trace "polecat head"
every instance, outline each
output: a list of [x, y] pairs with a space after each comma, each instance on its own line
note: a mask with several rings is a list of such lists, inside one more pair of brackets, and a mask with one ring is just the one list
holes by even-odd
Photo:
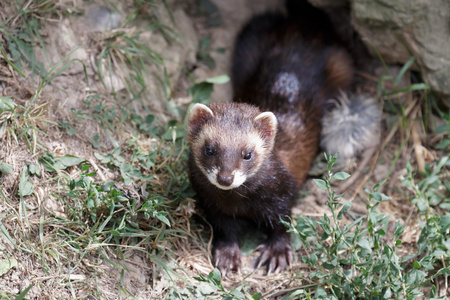
[[247, 104], [227, 103], [217, 103], [208, 107], [202, 104], [195, 104], [191, 109], [188, 120], [188, 138], [195, 163], [213, 185], [223, 190], [227, 190], [239, 187], [249, 178], [255, 175], [273, 148], [277, 129], [277, 120], [274, 114], [270, 112], [260, 112], [258, 108]]

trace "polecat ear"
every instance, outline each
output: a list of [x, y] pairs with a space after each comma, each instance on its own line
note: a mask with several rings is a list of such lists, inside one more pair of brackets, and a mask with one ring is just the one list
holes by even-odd
[[215, 116], [214, 115], [211, 109], [205, 105], [198, 103], [191, 108], [191, 109], [189, 113], [188, 122], [188, 130], [190, 134], [190, 135], [194, 135], [200, 131], [205, 122], [213, 118]]
[[256, 127], [260, 132], [261, 137], [267, 142], [269, 142], [273, 141], [276, 135], [277, 131], [277, 120], [275, 115], [271, 112], [264, 112], [256, 116], [254, 120]]

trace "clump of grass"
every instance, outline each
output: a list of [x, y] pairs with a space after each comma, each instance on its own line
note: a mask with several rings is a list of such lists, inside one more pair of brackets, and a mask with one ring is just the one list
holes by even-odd
[[[43, 21], [50, 19], [54, 16], [69, 12], [73, 12], [74, 8], [64, 7], [56, 1], [41, 1], [34, 1], [25, 2], [17, 1], [6, 1], [5, 6], [6, 10], [16, 12], [8, 18], [0, 23], [0, 32], [5, 39], [8, 52], [10, 53], [12, 61], [7, 63], [14, 63], [19, 74], [23, 75], [20, 70], [24, 68], [21, 64], [25, 63], [34, 73], [43, 77], [48, 75], [43, 63], [37, 60], [34, 54], [34, 48], [38, 43], [43, 49], [47, 61], [50, 61], [46, 51], [46, 45], [40, 33]], [[3, 49], [2, 50], [3, 57], [6, 57]], [[0, 48], [4, 47], [1, 44]]]
[[[112, 76], [113, 72], [118, 72], [118, 76], [122, 79], [126, 86], [127, 90], [133, 98], [139, 98], [146, 89], [148, 67], [145, 62], [152, 62], [156, 65], [162, 67], [163, 61], [161, 56], [149, 47], [144, 45], [138, 41], [138, 33], [133, 29], [122, 29], [111, 32], [104, 36], [100, 48], [102, 49], [98, 57], [98, 71], [99, 77], [105, 88], [108, 89], [105, 82], [105, 78], [109, 79], [109, 82], [113, 82]], [[110, 84], [113, 94], [115, 94], [114, 85]], [[105, 75], [107, 70], [109, 75]]]
[[[439, 236], [442, 241], [449, 226], [447, 218], [442, 218], [443, 224], [442, 228], [433, 230], [432, 234], [427, 229], [422, 232], [423, 237], [419, 241], [419, 252], [402, 257], [398, 256], [402, 245], [401, 236], [405, 228], [400, 222], [396, 222], [392, 238], [387, 238], [389, 217], [377, 211], [379, 204], [390, 199], [378, 191], [383, 183], [376, 184], [371, 191], [366, 190], [369, 196], [367, 200], [367, 216], [363, 216], [348, 224], [342, 222], [344, 213], [351, 209], [351, 203], [341, 200], [342, 195], [336, 195], [331, 188], [331, 180], [344, 180], [350, 176], [343, 172], [333, 174], [331, 170], [338, 156], [325, 155], [329, 166], [325, 181], [317, 178], [314, 183], [321, 189], [328, 191], [329, 198], [326, 205], [331, 210], [331, 219], [325, 214], [323, 218], [318, 220], [307, 217], [300, 216], [296, 222], [284, 222], [299, 239], [302, 246], [309, 250], [307, 255], [302, 256], [301, 260], [314, 270], [306, 276], [318, 285], [313, 292], [306, 288], [300, 288], [285, 299], [291, 299], [295, 297], [308, 298], [312, 292], [315, 299], [382, 299], [386, 298], [415, 299], [423, 294], [423, 288], [429, 286], [436, 277], [450, 272], [448, 267], [441, 268], [436, 260], [435, 250], [440, 247], [432, 246], [430, 250], [425, 252], [421, 251], [423, 241], [434, 236]], [[430, 293], [430, 298], [437, 297], [436, 290], [433, 286]], [[425, 227], [435, 224], [436, 220], [430, 220]], [[448, 259], [444, 265], [448, 265]]]
[[[47, 106], [49, 105], [49, 101], [39, 99], [40, 95], [45, 86], [51, 83], [52, 80], [66, 70], [73, 62], [81, 62], [77, 59], [68, 60], [61, 68], [57, 69], [76, 49], [65, 56], [62, 60], [49, 70], [49, 71], [41, 80], [34, 94], [26, 105], [21, 105], [17, 104], [8, 96], [0, 98], [0, 140], [4, 138], [6, 141], [13, 140], [18, 144], [21, 137], [25, 139], [32, 153], [35, 153], [38, 141], [37, 136], [38, 133], [45, 133], [47, 125], [55, 125], [57, 124], [49, 120], [46, 115]], [[86, 69], [82, 61], [85, 72], [86, 80], [87, 79]], [[5, 137], [2, 136], [4, 133]]]
[[92, 36], [99, 49], [99, 54], [97, 58], [97, 64], [99, 79], [107, 90], [110, 89], [114, 96], [116, 96], [116, 91], [113, 83], [114, 79], [112, 75], [116, 74], [124, 83], [127, 91], [131, 97], [130, 101], [139, 100], [147, 89], [149, 81], [148, 75], [154, 71], [149, 66], [155, 66], [158, 71], [156, 75], [157, 78], [163, 86], [165, 92], [169, 88], [164, 75], [164, 61], [161, 55], [152, 49], [151, 45], [144, 44], [140, 39], [142, 31], [128, 25], [134, 24], [139, 18], [141, 12], [145, 12], [145, 30], [159, 33], [167, 42], [171, 42], [179, 37], [170, 27], [163, 23], [160, 11], [162, 6], [168, 13], [171, 16], [170, 8], [166, 5], [165, 1], [157, 0], [151, 1], [137, 1], [133, 12], [128, 17], [123, 27], [112, 31], [100, 33]]

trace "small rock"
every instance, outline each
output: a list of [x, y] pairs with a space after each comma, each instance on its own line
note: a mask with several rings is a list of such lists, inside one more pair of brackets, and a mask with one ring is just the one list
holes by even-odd
[[88, 9], [86, 14], [87, 20], [91, 27], [92, 31], [107, 31], [118, 28], [122, 25], [122, 19], [120, 15], [116, 12], [105, 6], [99, 5], [93, 5]]

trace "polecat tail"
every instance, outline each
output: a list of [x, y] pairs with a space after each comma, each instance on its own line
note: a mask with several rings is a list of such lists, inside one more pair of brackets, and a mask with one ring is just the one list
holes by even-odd
[[322, 127], [321, 146], [324, 151], [334, 154], [339, 151], [339, 158], [346, 159], [356, 156], [363, 150], [378, 143], [379, 139], [379, 129], [381, 117], [381, 111], [377, 101], [373, 98], [362, 95], [356, 95], [351, 98], [343, 92], [337, 99], [338, 103], [335, 108], [325, 114], [322, 119]]

